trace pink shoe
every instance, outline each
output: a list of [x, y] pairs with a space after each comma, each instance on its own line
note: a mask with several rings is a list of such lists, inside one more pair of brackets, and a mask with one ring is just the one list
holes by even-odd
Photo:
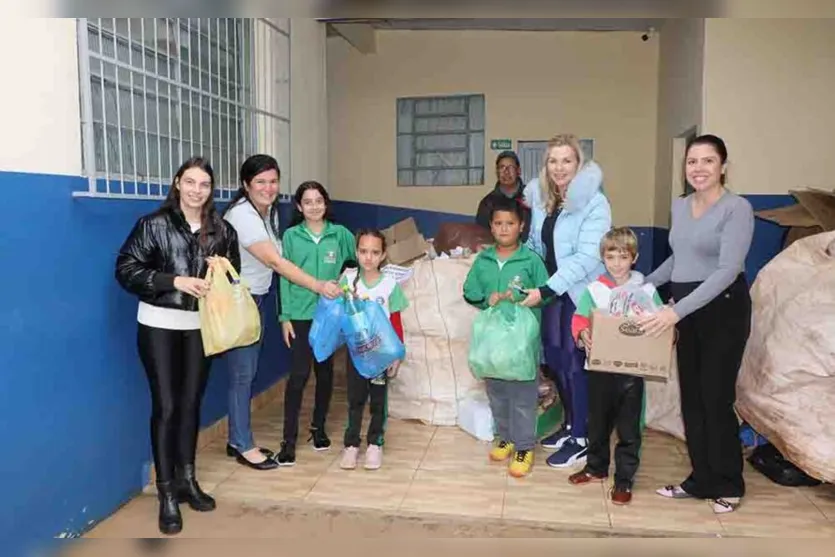
[[364, 468], [368, 470], [376, 470], [380, 468], [382, 464], [382, 447], [375, 445], [369, 445], [366, 451], [365, 456]]
[[342, 458], [340, 464], [340, 468], [347, 470], [351, 470], [355, 469], [357, 465], [358, 453], [359, 449], [356, 447], [346, 447], [343, 452]]

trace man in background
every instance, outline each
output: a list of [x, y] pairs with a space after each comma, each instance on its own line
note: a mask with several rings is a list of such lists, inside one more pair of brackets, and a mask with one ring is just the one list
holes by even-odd
[[513, 151], [503, 151], [497, 156], [496, 165], [497, 182], [495, 188], [482, 199], [479, 204], [476, 217], [476, 223], [488, 230], [490, 229], [490, 217], [492, 213], [492, 207], [495, 199], [502, 197], [515, 199], [522, 207], [525, 222], [520, 239], [524, 243], [527, 239], [531, 213], [529, 208], [523, 203], [523, 195], [524, 185], [521, 179], [521, 166], [517, 154]]

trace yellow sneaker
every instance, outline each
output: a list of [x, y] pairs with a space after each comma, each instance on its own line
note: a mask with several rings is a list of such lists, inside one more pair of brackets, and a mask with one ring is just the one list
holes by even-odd
[[534, 450], [524, 450], [522, 451], [517, 451], [514, 456], [513, 460], [510, 465], [509, 470], [510, 475], [517, 478], [527, 476], [530, 472], [534, 462]]
[[497, 441], [489, 454], [490, 459], [493, 461], [499, 462], [507, 460], [513, 453], [514, 449], [513, 444], [503, 440]]

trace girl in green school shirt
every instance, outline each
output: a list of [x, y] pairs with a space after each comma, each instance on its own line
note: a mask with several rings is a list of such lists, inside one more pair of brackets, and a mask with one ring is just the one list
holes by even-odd
[[[309, 440], [317, 451], [330, 449], [331, 442], [326, 433], [325, 424], [333, 388], [333, 358], [315, 363], [308, 337], [319, 295], [280, 277], [281, 310], [279, 315], [284, 341], [291, 350], [291, 368], [285, 391], [283, 440], [280, 451], [276, 459], [280, 466], [291, 466], [295, 464], [299, 417], [304, 390], [309, 377], [312, 362], [316, 378], [315, 402]], [[346, 227], [331, 222], [331, 200], [325, 188], [319, 182], [307, 181], [299, 186], [294, 197], [294, 215], [290, 226], [283, 235], [283, 256], [311, 275], [322, 281], [338, 280], [347, 263], [355, 259], [354, 237]]]

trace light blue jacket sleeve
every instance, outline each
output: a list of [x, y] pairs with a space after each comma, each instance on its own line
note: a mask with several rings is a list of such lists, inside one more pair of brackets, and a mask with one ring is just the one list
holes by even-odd
[[558, 270], [548, 281], [547, 285], [558, 295], [562, 295], [575, 285], [581, 282], [585, 282], [588, 275], [593, 272], [595, 268], [601, 264], [600, 251], [600, 243], [603, 237], [611, 227], [612, 220], [610, 206], [605, 196], [601, 192], [591, 200], [589, 209], [579, 226], [578, 243], [575, 251], [571, 255], [557, 260]]

